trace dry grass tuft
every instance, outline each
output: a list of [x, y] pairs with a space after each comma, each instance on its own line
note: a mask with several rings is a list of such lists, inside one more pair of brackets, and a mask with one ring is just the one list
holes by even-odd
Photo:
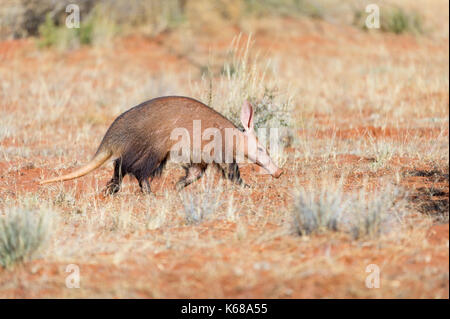
[[52, 233], [52, 224], [51, 220], [53, 216], [51, 212], [42, 208], [38, 210], [34, 210], [15, 208], [10, 208], [2, 213], [0, 217], [0, 264], [2, 267], [9, 268], [18, 263], [30, 260], [37, 255]]
[[299, 235], [306, 235], [322, 233], [329, 231], [339, 231], [350, 233], [354, 239], [373, 239], [389, 232], [397, 226], [402, 225], [405, 217], [409, 212], [406, 206], [405, 195], [401, 195], [401, 190], [391, 185], [385, 185], [383, 190], [369, 190], [366, 181], [359, 192], [349, 193], [343, 193], [343, 179], [338, 183], [325, 179], [313, 184], [315, 188], [307, 189], [301, 186], [296, 195], [293, 212], [293, 222], [294, 228]]

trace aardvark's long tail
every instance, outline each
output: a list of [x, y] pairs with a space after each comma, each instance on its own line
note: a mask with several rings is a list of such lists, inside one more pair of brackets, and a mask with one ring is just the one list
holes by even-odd
[[89, 173], [99, 167], [107, 161], [112, 155], [112, 151], [104, 151], [99, 153], [88, 163], [84, 166], [73, 172], [69, 174], [58, 177], [51, 179], [45, 180], [40, 182], [41, 185], [55, 182], [71, 180], [85, 175]]

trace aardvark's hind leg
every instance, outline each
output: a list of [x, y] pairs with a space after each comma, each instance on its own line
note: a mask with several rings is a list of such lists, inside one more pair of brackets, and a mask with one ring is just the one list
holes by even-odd
[[182, 189], [200, 178], [206, 170], [207, 166], [203, 164], [194, 164], [184, 167], [184, 168], [186, 172], [186, 176], [182, 178], [177, 182], [176, 187], [178, 191]]
[[151, 192], [151, 188], [149, 178], [150, 180], [154, 177], [157, 176], [161, 176], [163, 170], [166, 164], [167, 158], [167, 157], [163, 159], [155, 166], [153, 161], [146, 161], [147, 165], [142, 166], [142, 168], [138, 170], [135, 174], [142, 192], [146, 194], [150, 194]]
[[108, 195], [112, 195], [116, 193], [120, 190], [122, 181], [124, 176], [126, 175], [126, 173], [123, 168], [122, 165], [121, 159], [116, 159], [114, 165], [114, 173], [113, 177], [106, 185], [105, 190], [104, 188], [104, 193]]

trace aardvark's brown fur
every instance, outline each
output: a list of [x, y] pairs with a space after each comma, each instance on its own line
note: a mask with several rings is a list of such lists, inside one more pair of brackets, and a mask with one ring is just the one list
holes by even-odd
[[[128, 174], [134, 175], [143, 191], [150, 192], [149, 177], [160, 175], [169, 156], [171, 147], [179, 141], [170, 138], [172, 131], [176, 128], [184, 128], [190, 133], [190, 141], [193, 141], [193, 126], [194, 120], [201, 120], [202, 129], [215, 127], [219, 129], [224, 138], [226, 128], [237, 129], [233, 123], [217, 112], [199, 101], [186, 97], [171, 96], [152, 99], [132, 108], [119, 116], [108, 129], [92, 161], [75, 172], [52, 179], [42, 181], [41, 184], [70, 180], [85, 175], [100, 166], [110, 158], [115, 158], [114, 175], [106, 189], [108, 193], [114, 193], [119, 190], [123, 177]], [[177, 188], [181, 188], [201, 177], [208, 164], [203, 162], [198, 164], [189, 163], [185, 166], [186, 176], [178, 182]], [[241, 179], [236, 161], [230, 164], [215, 163], [225, 176], [241, 184]], [[249, 125], [253, 123], [253, 110], [248, 103], [246, 121]], [[201, 139], [201, 147], [209, 142]], [[222, 141], [223, 149], [225, 146], [225, 140]], [[281, 174], [281, 169], [277, 175]]]

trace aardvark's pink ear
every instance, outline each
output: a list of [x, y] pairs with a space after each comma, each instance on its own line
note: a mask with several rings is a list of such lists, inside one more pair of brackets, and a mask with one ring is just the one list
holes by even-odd
[[245, 131], [253, 131], [253, 117], [254, 113], [253, 108], [249, 101], [245, 100], [242, 106], [240, 118]]

